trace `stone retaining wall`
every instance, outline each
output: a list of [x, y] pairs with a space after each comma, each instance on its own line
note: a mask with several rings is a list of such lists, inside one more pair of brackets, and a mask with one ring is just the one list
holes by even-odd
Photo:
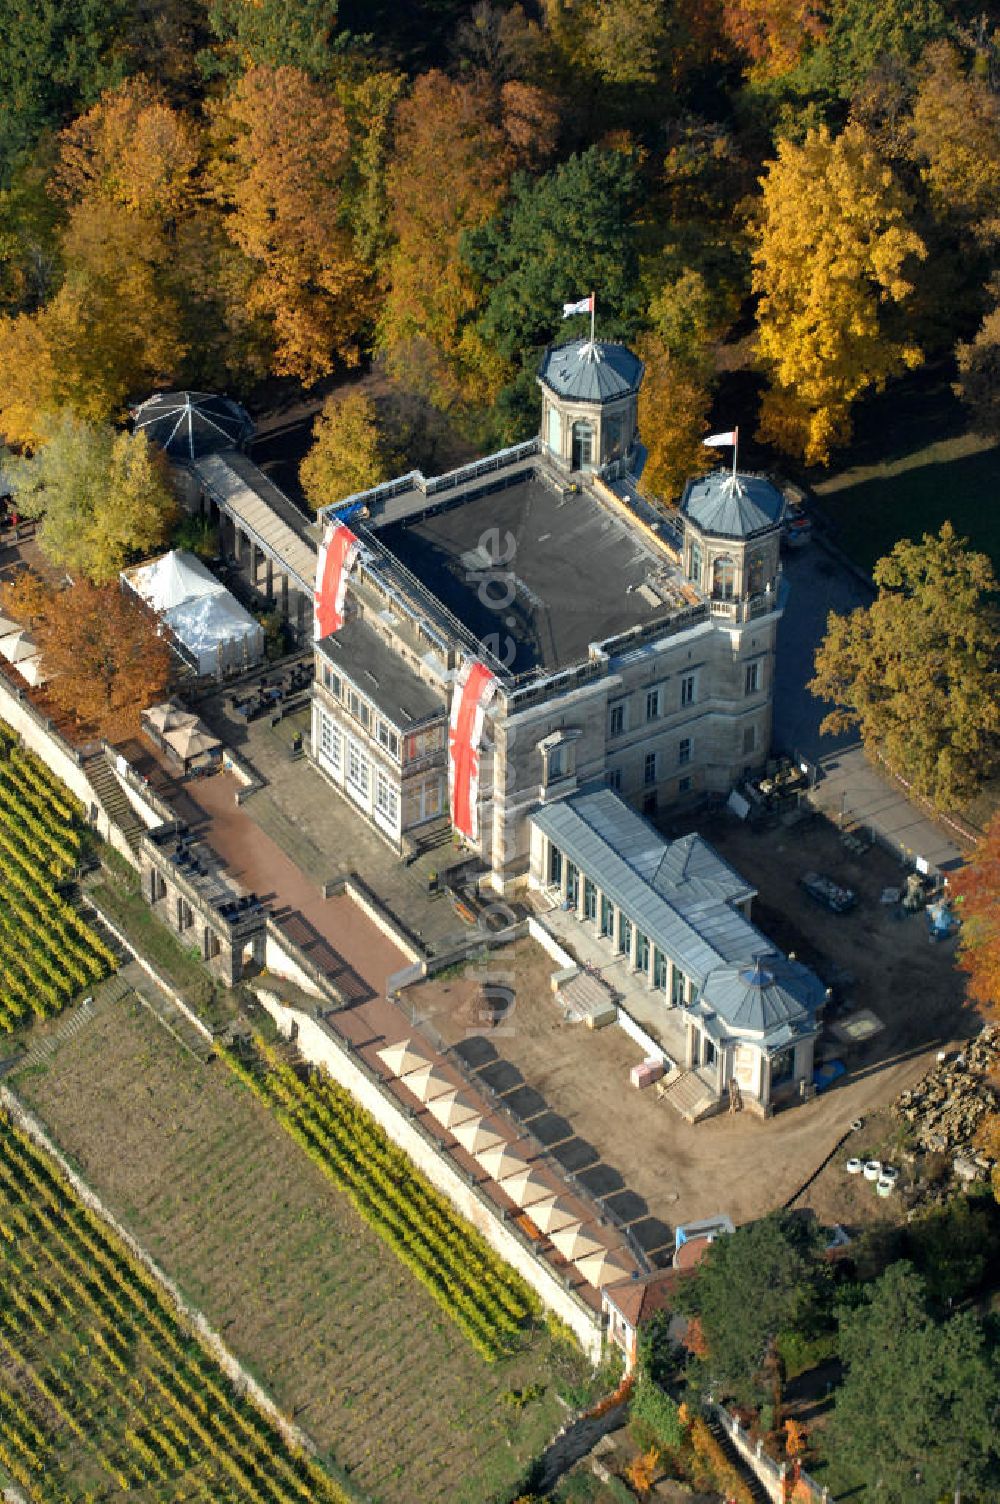
[[587, 1306], [534, 1251], [531, 1244], [514, 1222], [504, 1221], [500, 1211], [474, 1183], [470, 1184], [449, 1156], [405, 1110], [366, 1063], [322, 1022], [282, 1003], [276, 996], [259, 987], [256, 994], [284, 1037], [295, 1035], [297, 1047], [305, 1060], [322, 1067], [373, 1115], [388, 1135], [500, 1255], [528, 1282], [546, 1306], [571, 1328], [590, 1359], [596, 1364], [601, 1358], [603, 1326], [599, 1315]]

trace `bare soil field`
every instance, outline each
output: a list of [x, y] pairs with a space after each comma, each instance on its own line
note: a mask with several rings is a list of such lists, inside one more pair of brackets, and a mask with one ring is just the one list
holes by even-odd
[[[94, 1187], [289, 1414], [371, 1499], [391, 1504], [446, 1500], [451, 1504], [479, 1504], [516, 1480], [526, 1460], [542, 1449], [565, 1415], [553, 1387], [555, 1376], [577, 1383], [583, 1363], [539, 1333], [519, 1356], [491, 1367], [479, 1358], [421, 1287], [221, 1061], [200, 1065], [133, 998], [125, 998], [63, 1040], [47, 1066], [24, 1072], [12, 1082]], [[521, 1408], [511, 1403], [510, 1391], [541, 1384], [542, 1393]]]
[[[752, 916], [764, 933], [837, 984], [833, 1023], [855, 1009], [871, 1009], [885, 1026], [868, 1044], [846, 1048], [824, 1035], [823, 1050], [834, 1049], [849, 1070], [836, 1087], [765, 1122], [748, 1114], [719, 1116], [691, 1126], [651, 1092], [635, 1092], [628, 1083], [628, 1069], [642, 1057], [639, 1048], [614, 1025], [597, 1032], [565, 1022], [549, 988], [552, 962], [534, 942], [522, 941], [464, 969], [408, 989], [408, 998], [465, 1057], [560, 1163], [622, 1219], [653, 1259], [663, 1256], [677, 1223], [725, 1211], [740, 1223], [796, 1198], [832, 1220], [892, 1217], [863, 1195], [845, 1205], [839, 1169], [802, 1191], [856, 1120], [879, 1110], [923, 1073], [939, 1048], [956, 1042], [978, 1028], [978, 1018], [963, 1003], [963, 981], [953, 964], [954, 944], [930, 945], [922, 916], [896, 917], [878, 901], [882, 890], [903, 881], [900, 867], [877, 848], [856, 859], [843, 847], [837, 830], [820, 820], [808, 829], [752, 831], [736, 824], [700, 820], [697, 827], [760, 891]], [[797, 881], [809, 869], [821, 870], [859, 893], [858, 909], [846, 915], [829, 914], [806, 895]], [[476, 1013], [483, 979], [514, 987], [514, 1005], [494, 1029]]]

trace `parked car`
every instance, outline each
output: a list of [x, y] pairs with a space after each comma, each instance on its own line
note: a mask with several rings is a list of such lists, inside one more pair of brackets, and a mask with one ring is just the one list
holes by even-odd
[[782, 545], [787, 549], [799, 549], [810, 542], [812, 531], [812, 521], [806, 509], [806, 493], [799, 487], [791, 483], [785, 483], [782, 487], [785, 505], [782, 528]]
[[815, 872], [808, 872], [800, 880], [802, 887], [815, 901], [834, 913], [845, 913], [857, 904], [857, 896], [853, 890], [841, 886], [825, 875]]

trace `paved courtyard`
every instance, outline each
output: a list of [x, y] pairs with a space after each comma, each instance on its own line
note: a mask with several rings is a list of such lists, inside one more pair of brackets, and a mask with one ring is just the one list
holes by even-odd
[[430, 955], [448, 952], [468, 937], [470, 930], [444, 893], [429, 894], [428, 879], [431, 870], [442, 874], [464, 856], [450, 841], [406, 866], [397, 853], [304, 755], [292, 757], [295, 737], [309, 738], [309, 710], [307, 705], [272, 727], [266, 718], [244, 725], [226, 714], [222, 695], [198, 705], [203, 719], [266, 780], [266, 786], [250, 795], [243, 807], [252, 822], [272, 839], [317, 886], [355, 873]]
[[822, 773], [815, 791], [816, 802], [832, 816], [850, 823], [873, 826], [914, 857], [923, 856], [931, 865], [947, 872], [962, 863], [962, 852], [954, 841], [907, 799], [898, 785], [879, 774], [866, 758], [856, 734], [820, 735], [819, 724], [830, 707], [813, 697], [805, 686], [814, 673], [814, 653], [825, 633], [828, 613], [846, 614], [857, 607], [870, 605], [872, 594], [861, 579], [814, 541], [808, 548], [789, 554], [784, 561], [785, 578], [790, 586], [788, 604], [778, 632], [773, 745], [783, 752], [799, 754], [818, 765]]

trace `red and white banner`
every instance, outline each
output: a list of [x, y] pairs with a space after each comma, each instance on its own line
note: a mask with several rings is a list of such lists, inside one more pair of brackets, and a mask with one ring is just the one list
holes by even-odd
[[451, 703], [448, 768], [450, 811], [453, 828], [472, 840], [478, 840], [479, 750], [486, 708], [496, 689], [496, 678], [477, 660], [470, 660], [463, 665], [455, 684]]
[[347, 579], [359, 550], [359, 541], [346, 525], [340, 522], [330, 522], [327, 527], [318, 553], [314, 605], [314, 641], [319, 641], [337, 631], [342, 626]]
[[586, 297], [574, 302], [567, 302], [563, 304], [563, 319], [581, 313], [592, 313], [594, 310], [594, 294], [592, 293]]

